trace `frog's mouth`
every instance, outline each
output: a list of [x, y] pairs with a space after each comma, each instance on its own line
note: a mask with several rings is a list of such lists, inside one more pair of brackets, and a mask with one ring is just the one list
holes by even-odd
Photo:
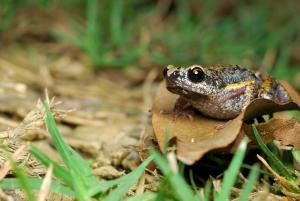
[[190, 93], [190, 92], [180, 87], [171, 85], [172, 86], [168, 85], [167, 86], [168, 91], [169, 91], [176, 94], [181, 95], [186, 95]]
[[179, 84], [177, 79], [167, 79], [165, 80], [166, 84], [166, 87], [168, 90], [169, 91], [176, 94], [183, 95], [181, 94], [185, 94], [189, 91], [183, 89], [181, 85]]
[[195, 91], [191, 90], [192, 87], [189, 85], [185, 85], [185, 84], [181, 82], [177, 82], [179, 81], [175, 79], [166, 79], [166, 88], [172, 93], [187, 97], [187, 98], [192, 97], [194, 98], [199, 97], [203, 97], [207, 95], [205, 95]]
[[170, 85], [172, 86], [167, 86], [168, 91], [170, 91], [172, 93], [176, 94], [189, 98], [195, 98], [206, 97], [206, 95], [203, 95], [193, 91], [182, 88], [183, 87], [176, 86]]

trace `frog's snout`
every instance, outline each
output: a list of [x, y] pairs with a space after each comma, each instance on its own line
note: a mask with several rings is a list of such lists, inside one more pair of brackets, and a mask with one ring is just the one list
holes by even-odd
[[180, 75], [180, 71], [177, 70], [170, 72], [164, 70], [163, 75], [164, 73], [164, 77], [167, 81], [171, 82], [174, 82]]
[[179, 77], [180, 75], [180, 71], [175, 67], [171, 65], [167, 66], [163, 71], [163, 77], [166, 79], [175, 79]]

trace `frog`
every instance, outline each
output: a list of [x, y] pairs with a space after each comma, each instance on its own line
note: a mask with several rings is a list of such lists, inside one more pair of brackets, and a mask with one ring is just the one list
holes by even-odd
[[165, 81], [167, 90], [179, 96], [173, 109], [173, 113], [179, 113], [187, 108], [191, 106], [205, 116], [216, 119], [223, 120], [228, 120], [233, 119], [239, 115], [253, 100], [259, 98], [271, 100], [279, 104], [283, 104], [289, 102], [291, 99], [287, 92], [277, 79], [272, 77], [239, 65], [229, 65], [225, 64], [207, 65], [207, 66], [195, 64], [185, 67], [177, 67], [173, 65], [169, 65], [163, 70], [163, 74]]

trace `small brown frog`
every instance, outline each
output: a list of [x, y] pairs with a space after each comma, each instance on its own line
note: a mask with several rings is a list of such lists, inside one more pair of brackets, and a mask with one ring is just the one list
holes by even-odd
[[189, 105], [190, 105], [198, 110], [204, 115], [213, 118], [226, 120], [235, 118], [253, 99], [260, 98], [269, 99], [281, 104], [290, 101], [290, 97], [286, 91], [280, 83], [272, 77], [263, 75], [258, 72], [255, 72], [237, 65], [219, 65], [209, 66], [193, 65], [186, 68], [169, 65], [163, 72], [166, 82], [167, 89], [171, 92], [180, 95], [173, 110], [174, 113], [181, 111]]

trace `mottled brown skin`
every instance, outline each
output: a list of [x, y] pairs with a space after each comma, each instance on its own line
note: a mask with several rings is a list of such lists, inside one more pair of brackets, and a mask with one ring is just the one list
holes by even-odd
[[289, 101], [290, 97], [280, 83], [270, 76], [264, 76], [257, 72], [255, 72], [237, 65], [221, 65], [207, 66], [193, 65], [186, 68], [180, 67], [180, 68], [169, 65], [164, 71], [164, 75], [166, 82], [167, 89], [171, 92], [180, 95], [180, 97], [175, 106], [174, 111], [179, 111], [182, 105], [190, 104], [204, 115], [213, 118], [226, 120], [235, 118], [250, 102], [256, 98], [260, 98], [269, 99], [279, 103], [284, 103]]

